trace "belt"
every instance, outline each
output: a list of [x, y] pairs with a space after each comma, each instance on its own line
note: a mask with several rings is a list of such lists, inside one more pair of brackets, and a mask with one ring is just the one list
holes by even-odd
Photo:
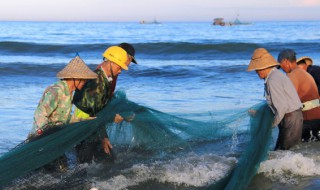
[[315, 100], [311, 100], [303, 103], [303, 106], [302, 111], [307, 111], [320, 106], [320, 104], [319, 99], [313, 99]]

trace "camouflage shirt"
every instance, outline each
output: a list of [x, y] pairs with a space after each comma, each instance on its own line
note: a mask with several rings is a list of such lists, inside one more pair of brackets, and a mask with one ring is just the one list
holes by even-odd
[[90, 115], [91, 117], [96, 116], [97, 113], [103, 109], [103, 108], [111, 98], [112, 96], [112, 80], [113, 79], [109, 80], [108, 79], [104, 72], [101, 68], [95, 70], [95, 74], [96, 72], [98, 76], [98, 78], [94, 80], [89, 80], [81, 90], [76, 90], [73, 100], [73, 102], [77, 108]]
[[65, 80], [61, 80], [50, 86], [45, 90], [43, 95], [34, 114], [34, 119], [33, 130], [35, 131], [42, 128], [46, 125], [52, 125], [65, 124], [69, 121], [72, 108], [72, 95], [70, 95], [69, 89], [67, 84]]

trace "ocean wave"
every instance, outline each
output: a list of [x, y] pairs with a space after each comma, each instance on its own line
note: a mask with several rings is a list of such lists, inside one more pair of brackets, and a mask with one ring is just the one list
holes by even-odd
[[138, 164], [134, 165], [130, 168], [120, 171], [120, 174], [109, 179], [105, 180], [98, 180], [94, 182], [99, 189], [125, 189], [134, 186], [152, 181], [160, 183], [164, 183], [187, 187], [204, 187], [222, 178], [231, 168], [236, 163], [236, 159], [231, 157], [227, 158], [209, 154], [205, 155], [187, 155], [183, 158], [177, 158], [173, 160], [165, 161], [157, 161], [151, 164]]
[[[40, 64], [26, 63], [16, 62], [14, 63], [0, 63], [0, 75], [3, 76], [16, 76], [23, 75], [28, 76], [49, 77], [55, 77], [56, 74], [65, 67], [67, 63], [47, 64]], [[87, 64], [93, 71], [97, 66], [97, 64]]]
[[102, 51], [107, 47], [111, 45], [109, 44], [43, 44], [39, 43], [23, 42], [7, 41], [3, 41], [1, 42], [0, 43], [0, 51], [1, 53], [10, 54], [19, 54], [17, 55], [26, 54], [47, 55], [68, 54], [78, 52], [87, 52], [99, 50]]
[[[242, 75], [246, 70], [247, 65], [233, 65], [219, 66], [212, 64], [214, 65], [205, 65], [201, 67], [200, 66], [196, 67], [193, 65], [184, 66], [180, 65], [167, 65], [155, 67], [142, 65], [135, 65], [131, 66], [129, 71], [126, 71], [125, 75], [136, 78], [139, 77], [145, 78], [146, 77], [169, 78], [176, 79], [207, 77], [211, 78], [214, 77], [219, 77], [223, 74], [234, 74], [238, 73]], [[55, 76], [57, 72], [58, 72], [66, 66], [67, 62], [63, 63], [56, 63], [48, 64], [25, 62], [19, 62], [1, 63], [0, 61], [0, 72], [1, 76], [11, 76], [15, 75], [38, 76], [50, 77]], [[97, 62], [97, 64], [87, 64], [93, 71], [100, 62]]]
[[[126, 168], [120, 169], [112, 176], [106, 175], [104, 171], [98, 178], [96, 175], [104, 170], [110, 170], [110, 166], [97, 163], [87, 164], [81, 164], [76, 168], [68, 170], [67, 172], [60, 175], [54, 175], [41, 172], [35, 172], [31, 175], [27, 175], [17, 180], [9, 185], [5, 190], [14, 189], [25, 189], [31, 186], [37, 189], [70, 189], [68, 187], [75, 189], [95, 189], [106, 189], [119, 190], [137, 187], [136, 189], [141, 189], [147, 184], [150, 188], [159, 184], [165, 184], [166, 189], [202, 189], [208, 185], [222, 178], [234, 165], [238, 161], [233, 157], [226, 157], [209, 154], [199, 155], [193, 154], [189, 154], [181, 158], [176, 158], [171, 160], [161, 161], [155, 161], [151, 163], [145, 163], [135, 164]], [[109, 171], [112, 173], [115, 171]]]
[[282, 152], [272, 152], [271, 158], [261, 163], [258, 173], [264, 174], [265, 176], [274, 181], [279, 181], [284, 184], [294, 184], [299, 183], [299, 176], [316, 176], [320, 175], [320, 166], [318, 160], [309, 157], [300, 153], [289, 151]]
[[36, 64], [16, 63], [4, 64], [6, 63], [2, 64], [0, 64], [0, 72], [1, 76], [12, 76], [16, 75], [37, 76], [52, 77], [56, 75], [56, 73], [60, 71], [65, 65], [60, 64], [42, 65]]
[[[136, 50], [136, 57], [147, 59], [174, 60], [185, 59], [198, 60], [221, 59], [227, 60], [234, 59], [245, 59], [250, 58], [253, 52], [256, 48], [263, 47], [267, 49], [272, 53], [277, 54], [281, 49], [288, 48], [294, 49], [301, 53], [308, 52], [314, 52], [319, 51], [319, 44], [315, 42], [301, 42], [279, 43], [250, 43], [223, 41], [216, 40], [214, 41], [205, 41], [196, 43], [184, 42], [137, 43], [133, 44]], [[15, 54], [20, 55], [30, 55], [53, 56], [71, 54], [78, 52], [93, 56], [101, 56], [101, 53], [108, 47], [115, 44], [106, 43], [84, 44], [46, 44], [25, 42], [3, 41], [0, 44], [0, 54], [9, 55]]]

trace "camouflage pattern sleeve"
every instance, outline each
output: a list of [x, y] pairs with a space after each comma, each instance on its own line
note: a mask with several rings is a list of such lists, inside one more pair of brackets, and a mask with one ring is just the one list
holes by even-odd
[[76, 90], [73, 100], [73, 102], [77, 108], [90, 115], [91, 117], [96, 116], [97, 113], [102, 110], [102, 108], [106, 105], [108, 101], [111, 97], [111, 89], [110, 91], [111, 82], [108, 82], [106, 78], [104, 76], [101, 70], [100, 69], [96, 71], [95, 71], [98, 75], [98, 79], [94, 80], [89, 80], [84, 87], [80, 90]]
[[45, 90], [45, 91], [42, 97], [34, 114], [34, 123], [36, 128], [35, 130], [41, 129], [46, 125], [49, 123], [49, 118], [53, 111], [57, 108], [58, 104], [58, 93], [49, 87]]
[[95, 80], [89, 80], [81, 90], [76, 90], [73, 98], [73, 102], [75, 106], [84, 112], [90, 115], [90, 116], [94, 116], [95, 111], [95, 107], [99, 98], [98, 97], [99, 94], [97, 94], [97, 85], [99, 81]]

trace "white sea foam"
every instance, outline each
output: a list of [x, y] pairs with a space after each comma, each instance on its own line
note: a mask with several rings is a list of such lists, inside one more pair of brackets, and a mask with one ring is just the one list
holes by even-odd
[[235, 164], [236, 160], [235, 158], [231, 158], [221, 157], [215, 155], [209, 154], [200, 156], [192, 154], [194, 155], [187, 155], [183, 158], [177, 158], [172, 160], [166, 161], [158, 161], [151, 164], [141, 164], [133, 165], [131, 168], [121, 171], [121, 174], [117, 175], [106, 181], [95, 181], [96, 186], [105, 189], [125, 189], [131, 186], [137, 185], [140, 183], [145, 182], [149, 180], [154, 180], [161, 183], [170, 183], [178, 185], [193, 186], [198, 187], [207, 185], [213, 183], [221, 178], [227, 174], [231, 167]]
[[277, 151], [275, 152], [271, 152], [269, 160], [262, 162], [258, 171], [258, 173], [261, 173], [272, 180], [277, 181], [281, 183], [298, 183], [299, 176], [300, 177], [320, 175], [320, 163], [315, 159], [302, 154], [289, 151]]

